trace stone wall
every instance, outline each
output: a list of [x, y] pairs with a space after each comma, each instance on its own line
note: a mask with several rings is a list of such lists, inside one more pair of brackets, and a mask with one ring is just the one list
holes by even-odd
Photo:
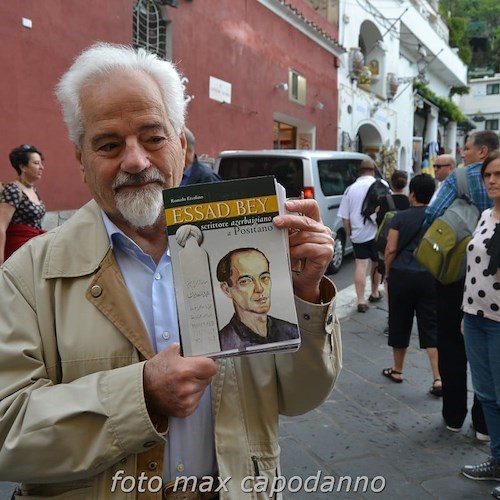
[[64, 210], [60, 211], [47, 212], [43, 220], [42, 225], [43, 229], [50, 230], [60, 225], [71, 217], [77, 210]]

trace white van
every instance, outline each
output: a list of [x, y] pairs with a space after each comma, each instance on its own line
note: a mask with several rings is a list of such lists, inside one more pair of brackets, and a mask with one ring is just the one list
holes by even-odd
[[215, 161], [214, 169], [224, 179], [230, 179], [270, 175], [274, 175], [278, 181], [285, 187], [288, 197], [298, 197], [303, 191], [305, 198], [313, 198], [317, 200], [323, 222], [333, 230], [335, 238], [334, 256], [328, 270], [329, 273], [336, 273], [341, 267], [344, 255], [352, 251], [352, 246], [349, 239], [345, 233], [342, 222], [336, 215], [345, 189], [356, 180], [358, 173], [358, 167], [361, 161], [370, 159], [367, 155], [359, 153], [319, 150], [259, 150], [247, 151], [225, 151], [220, 153]]

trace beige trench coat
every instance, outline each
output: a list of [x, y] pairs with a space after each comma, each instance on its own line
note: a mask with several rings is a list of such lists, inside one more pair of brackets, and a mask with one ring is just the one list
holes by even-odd
[[[120, 274], [97, 205], [92, 200], [60, 228], [30, 241], [1, 268], [0, 281], [0, 479], [22, 483], [20, 498], [101, 499], [161, 498], [159, 493], [123, 492], [112, 479], [117, 470], [135, 478], [161, 476], [165, 437], [154, 428], [146, 410], [142, 380], [144, 361], [155, 354], [148, 335]], [[334, 385], [342, 364], [340, 332], [334, 309], [335, 299], [322, 306], [296, 300], [303, 343], [299, 351], [291, 354], [249, 356], [220, 360], [212, 385], [216, 453], [220, 477], [230, 478], [221, 494], [222, 499], [270, 498], [264, 493], [242, 493], [240, 484], [245, 477], [254, 475], [257, 466], [259, 475], [271, 478], [279, 474], [278, 415], [298, 415], [315, 408], [328, 396]], [[326, 278], [322, 285], [323, 296], [330, 300], [335, 294], [334, 285]]]

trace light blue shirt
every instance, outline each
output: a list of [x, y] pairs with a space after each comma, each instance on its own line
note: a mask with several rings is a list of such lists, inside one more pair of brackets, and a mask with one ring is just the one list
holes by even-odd
[[[175, 342], [179, 342], [179, 329], [170, 254], [167, 249], [157, 266], [151, 256], [143, 252], [140, 247], [112, 223], [105, 213], [101, 211], [112, 249], [124, 280], [151, 339], [155, 352], [159, 352]], [[216, 474], [217, 470], [216, 464], [210, 386], [203, 394], [199, 407], [193, 414], [186, 418], [169, 417], [169, 429], [167, 437], [163, 475], [163, 479], [166, 483], [178, 476], [191, 475], [198, 477]]]

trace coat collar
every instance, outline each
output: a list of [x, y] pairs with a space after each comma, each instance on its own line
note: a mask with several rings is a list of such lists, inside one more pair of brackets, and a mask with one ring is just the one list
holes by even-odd
[[44, 279], [84, 276], [93, 273], [99, 266], [110, 247], [109, 239], [105, 229], [100, 210], [96, 202], [92, 200], [75, 213], [69, 220], [59, 227], [53, 230], [54, 234], [50, 243], [50, 247], [45, 260], [43, 270]]

